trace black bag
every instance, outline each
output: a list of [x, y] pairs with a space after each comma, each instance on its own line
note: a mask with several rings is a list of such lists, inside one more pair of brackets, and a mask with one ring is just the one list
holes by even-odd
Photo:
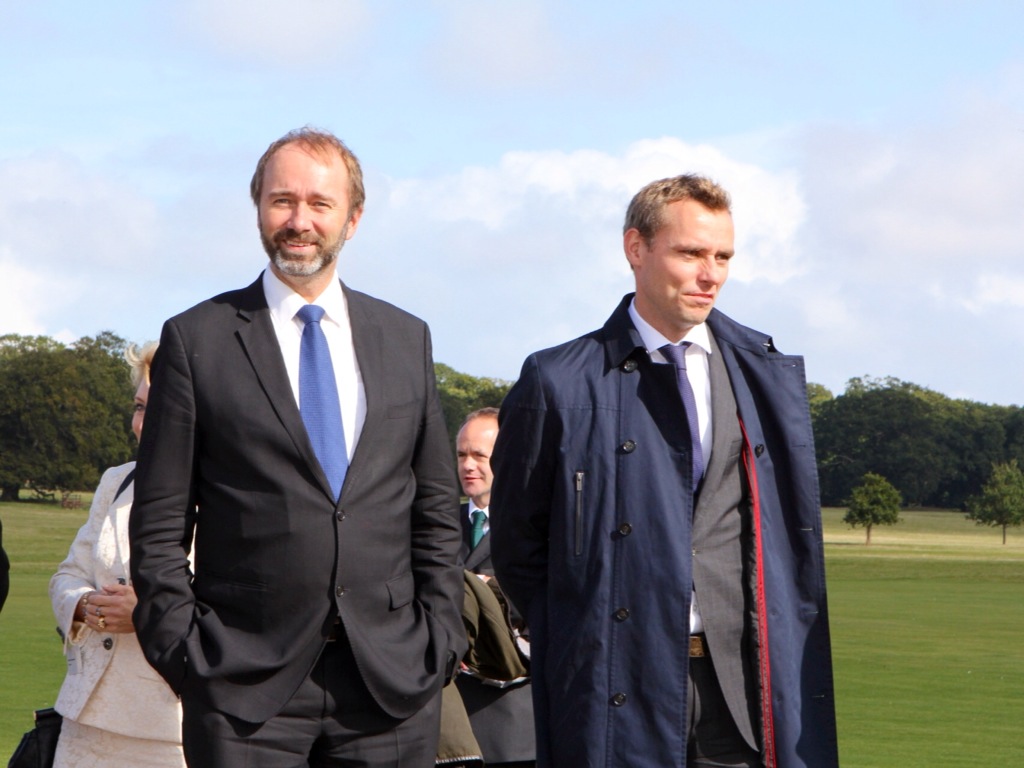
[[57, 744], [62, 725], [62, 716], [52, 708], [34, 711], [35, 728], [24, 734], [8, 764], [8, 768], [52, 768], [54, 761]]

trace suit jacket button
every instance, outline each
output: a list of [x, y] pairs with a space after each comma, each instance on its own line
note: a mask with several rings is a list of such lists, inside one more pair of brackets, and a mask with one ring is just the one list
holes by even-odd
[[336, 518], [339, 522], [344, 520], [346, 518], [346, 514], [343, 510], [339, 510], [336, 514]]
[[346, 588], [339, 584], [336, 588], [336, 597], [343, 597], [346, 593]]
[[760, 457], [764, 453], [765, 447], [763, 444], [758, 444], [754, 449], [755, 456]]
[[103, 640], [103, 647], [107, 650], [111, 650], [113, 646], [113, 638], [108, 637]]
[[614, 612], [614, 616], [615, 620], [620, 622], [624, 621], [628, 619], [630, 615], [630, 611], [626, 608], [620, 608]]
[[616, 531], [620, 534], [619, 535], [624, 537], [630, 535], [632, 531], [632, 526], [628, 523], [621, 523]]
[[621, 446], [621, 450], [626, 453], [631, 453], [636, 449], [637, 445], [635, 441], [630, 439], [625, 441]]
[[625, 693], [620, 692], [613, 695], [610, 700], [612, 705], [618, 707], [622, 706], [626, 703], [627, 697]]

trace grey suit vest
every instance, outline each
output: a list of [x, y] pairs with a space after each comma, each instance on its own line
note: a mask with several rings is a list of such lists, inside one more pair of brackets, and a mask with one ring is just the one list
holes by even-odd
[[753, 645], [747, 633], [752, 630], [750, 588], [752, 540], [750, 506], [741, 458], [743, 440], [730, 380], [717, 344], [712, 337], [712, 353], [709, 357], [713, 435], [712, 449], [695, 509], [692, 532], [694, 586], [716, 675], [739, 731], [753, 749], [760, 747], [754, 734], [755, 672], [751, 656]]

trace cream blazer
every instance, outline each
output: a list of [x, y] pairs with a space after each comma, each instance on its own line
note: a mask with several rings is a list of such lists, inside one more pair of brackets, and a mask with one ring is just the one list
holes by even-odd
[[108, 469], [103, 475], [92, 502], [89, 517], [74, 539], [67, 557], [50, 580], [49, 592], [58, 625], [65, 639], [64, 648], [68, 670], [55, 705], [62, 715], [87, 725], [128, 736], [181, 743], [181, 707], [176, 695], [144, 658], [135, 634], [119, 634], [96, 632], [74, 618], [76, 607], [83, 594], [124, 579], [130, 580], [128, 526], [134, 488], [132, 483], [114, 500], [116, 491], [135, 464], [131, 463]]

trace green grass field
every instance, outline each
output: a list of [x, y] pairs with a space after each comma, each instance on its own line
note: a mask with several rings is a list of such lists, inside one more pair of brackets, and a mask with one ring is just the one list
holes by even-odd
[[[844, 768], [963, 768], [1024, 765], [1024, 531], [1012, 530], [1004, 547], [997, 529], [978, 527], [954, 512], [906, 511], [897, 527], [874, 529], [872, 546], [865, 548], [863, 530], [850, 530], [841, 523], [842, 510], [827, 509], [824, 516], [841, 759]], [[48, 580], [86, 516], [86, 510], [62, 510], [51, 504], [0, 504], [5, 546], [12, 560], [12, 591], [0, 619], [0, 765], [31, 723], [31, 710], [52, 704], [65, 671], [46, 590]]]

